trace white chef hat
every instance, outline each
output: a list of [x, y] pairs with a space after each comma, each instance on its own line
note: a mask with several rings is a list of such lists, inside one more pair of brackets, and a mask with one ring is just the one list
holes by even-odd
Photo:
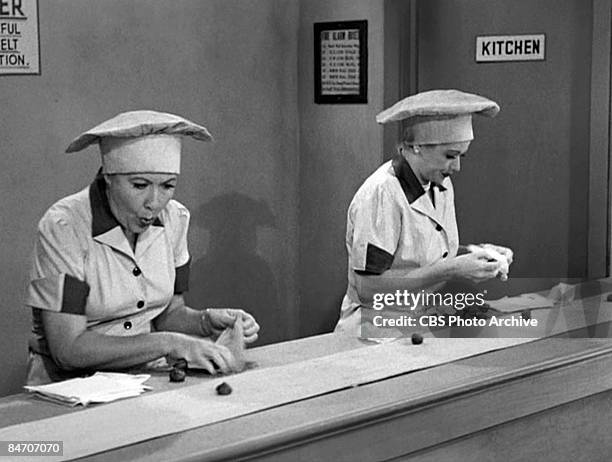
[[416, 94], [403, 99], [391, 107], [383, 111], [376, 116], [377, 122], [381, 124], [396, 121], [406, 120], [406, 125], [403, 139], [409, 143], [418, 144], [439, 144], [469, 141], [473, 140], [472, 119], [472, 114], [478, 114], [490, 117], [494, 117], [500, 109], [497, 103], [481, 96], [452, 89], [446, 90], [432, 90]]
[[188, 136], [204, 141], [211, 141], [212, 137], [206, 128], [177, 115], [147, 110], [140, 110], [122, 113], [83, 133], [70, 143], [65, 152], [77, 152], [94, 143], [99, 143], [102, 160], [102, 173], [108, 174], [127, 173], [180, 173], [181, 136]]

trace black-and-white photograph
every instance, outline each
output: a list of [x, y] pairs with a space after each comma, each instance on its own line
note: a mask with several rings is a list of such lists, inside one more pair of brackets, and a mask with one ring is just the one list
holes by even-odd
[[607, 462], [612, 460], [612, 192], [612, 0], [0, 0], [0, 311], [0, 460], [173, 461], [230, 461]]

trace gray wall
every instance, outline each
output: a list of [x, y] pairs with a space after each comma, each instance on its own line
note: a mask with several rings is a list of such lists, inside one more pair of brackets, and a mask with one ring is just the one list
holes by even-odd
[[22, 295], [37, 222], [44, 211], [56, 200], [89, 184], [100, 164], [94, 149], [72, 155], [62, 153], [70, 140], [82, 131], [124, 110], [148, 108], [178, 113], [206, 125], [217, 140], [212, 144], [187, 141], [183, 158], [183, 174], [175, 197], [191, 209], [190, 250], [193, 257], [191, 302], [194, 306], [241, 305], [256, 313], [265, 325], [262, 343], [296, 336], [297, 317], [298, 127], [297, 55], [299, 6], [297, 0], [192, 0], [171, 1], [119, 0], [63, 0], [39, 4], [42, 76], [0, 76], [1, 192], [0, 292], [3, 321], [0, 325], [0, 395], [18, 391], [23, 382], [30, 314], [22, 305]]
[[[383, 30], [384, 2], [380, 0], [311, 0], [300, 3], [300, 51], [299, 55], [300, 153], [299, 271], [300, 291], [300, 335], [307, 335], [332, 329], [339, 315], [340, 304], [346, 288], [346, 273], [347, 257], [344, 243], [347, 211], [350, 200], [361, 183], [382, 161], [382, 130], [375, 122], [375, 116], [383, 107], [383, 70], [384, 49]], [[368, 104], [319, 105], [314, 103], [313, 56], [313, 22], [356, 20], [368, 19]]]
[[[418, 87], [420, 91], [435, 88], [458, 88], [483, 94], [499, 102], [502, 109], [495, 119], [475, 118], [475, 139], [462, 165], [462, 171], [454, 181], [461, 242], [497, 242], [511, 246], [516, 252], [511, 274], [516, 278], [550, 278], [585, 277], [587, 273], [588, 201], [589, 188], [590, 82], [593, 8], [592, 2], [583, 0], [469, 0], [430, 0], [419, 3], [418, 20]], [[546, 60], [535, 62], [477, 63], [474, 58], [474, 43], [476, 35], [531, 34], [543, 32], [546, 36]], [[519, 286], [527, 282], [514, 279], [510, 282]], [[605, 215], [606, 209], [596, 211]]]

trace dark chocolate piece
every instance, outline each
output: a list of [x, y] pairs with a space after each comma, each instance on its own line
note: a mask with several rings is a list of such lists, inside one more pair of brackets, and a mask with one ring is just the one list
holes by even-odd
[[230, 385], [225, 382], [223, 382], [215, 388], [218, 395], [228, 395], [232, 393], [232, 389]]

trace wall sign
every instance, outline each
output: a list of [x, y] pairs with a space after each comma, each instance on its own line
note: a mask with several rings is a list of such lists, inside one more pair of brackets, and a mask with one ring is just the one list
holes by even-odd
[[367, 103], [367, 20], [355, 21], [314, 23], [314, 38], [315, 102], [320, 104], [347, 103]]
[[39, 36], [38, 17], [38, 0], [0, 0], [0, 75], [31, 74], [40, 74]]
[[522, 61], [536, 61], [545, 59], [545, 34], [537, 34], [535, 35], [514, 35], [492, 36], [476, 36], [476, 62]]

